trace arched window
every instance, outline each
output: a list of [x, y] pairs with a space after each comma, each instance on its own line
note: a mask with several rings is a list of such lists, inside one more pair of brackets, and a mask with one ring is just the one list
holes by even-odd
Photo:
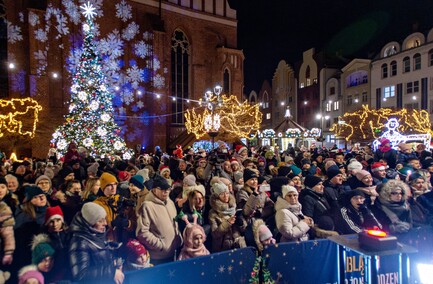
[[395, 46], [391, 46], [387, 48], [386, 49], [384, 52], [384, 56], [382, 57], [387, 57], [397, 53], [396, 50]]
[[428, 54], [428, 58], [429, 66], [433, 66], [433, 49], [432, 49], [430, 50], [429, 50]]
[[403, 73], [411, 72], [410, 71], [410, 56], [409, 58], [408, 56], [404, 58], [403, 61]]
[[176, 30], [173, 34], [172, 38], [171, 61], [171, 94], [174, 99], [172, 103], [172, 123], [179, 124], [184, 124], [184, 105], [185, 101], [189, 96], [189, 80], [190, 66], [189, 62], [190, 50], [190, 46], [187, 36], [180, 30]]
[[227, 94], [231, 94], [233, 92], [231, 92], [230, 75], [229, 71], [226, 67], [224, 70], [223, 79], [223, 92]]
[[311, 85], [311, 81], [310, 74], [311, 73], [310, 68], [311, 67], [307, 66], [305, 74], [306, 82], [306, 86], [310, 86]]
[[418, 53], [416, 53], [413, 57], [413, 70], [420, 70], [421, 68], [421, 55]]
[[382, 73], [382, 78], [387, 78], [388, 76], [388, 66], [385, 62], [384, 65], [383, 63], [381, 67]]
[[392, 61], [390, 64], [391, 73], [390, 76], [396, 76], [397, 74], [397, 63], [396, 61]]

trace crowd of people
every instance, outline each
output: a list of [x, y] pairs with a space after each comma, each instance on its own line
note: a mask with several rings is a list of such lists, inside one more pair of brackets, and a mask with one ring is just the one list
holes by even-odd
[[173, 153], [164, 153], [158, 146], [153, 153], [140, 155], [127, 161], [119, 159], [94, 159], [72, 141], [65, 156], [58, 160], [56, 155], [50, 155], [45, 159], [27, 159], [23, 161], [2, 160], [0, 176], [0, 201], [1, 270], [10, 272], [11, 283], [37, 283], [80, 282], [123, 283], [126, 271], [141, 269], [165, 263], [253, 245], [260, 252], [266, 246], [281, 242], [299, 242], [341, 234], [354, 234], [369, 228], [379, 228], [402, 238], [411, 231], [422, 227], [429, 229], [433, 223], [433, 194], [432, 187], [433, 157], [423, 144], [413, 145], [400, 143], [397, 151], [391, 147], [389, 139], [381, 139], [379, 148], [374, 152], [370, 146], [354, 146], [350, 150], [317, 148], [314, 144], [308, 149], [304, 147], [296, 148], [291, 145], [283, 151], [276, 147], [264, 146], [259, 148], [236, 145], [230, 150], [222, 141], [214, 151], [186, 149], [179, 147]]

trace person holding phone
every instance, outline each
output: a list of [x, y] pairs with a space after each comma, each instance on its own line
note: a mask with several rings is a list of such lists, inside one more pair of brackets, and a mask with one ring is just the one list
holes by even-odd
[[275, 213], [276, 226], [281, 236], [280, 242], [301, 241], [305, 241], [309, 239], [309, 232], [311, 227], [313, 227], [314, 223], [312, 218], [304, 215], [302, 212], [302, 205], [299, 203], [298, 198], [299, 193], [295, 187], [288, 185], [284, 185], [282, 188], [282, 195], [278, 197], [277, 201], [275, 205], [276, 215]]
[[242, 247], [246, 247], [245, 239], [241, 234], [241, 230], [236, 219], [242, 221], [239, 216], [241, 211], [236, 211], [236, 201], [233, 195], [229, 191], [228, 187], [222, 182], [216, 182], [212, 184], [212, 195], [210, 198], [211, 209], [209, 213], [209, 222], [211, 227], [212, 241], [212, 252], [218, 252]]
[[243, 212], [242, 216], [248, 224], [252, 222], [254, 218], [261, 218], [266, 222], [269, 217], [273, 216], [274, 210], [274, 203], [263, 189], [266, 187], [258, 187], [258, 176], [257, 172], [250, 169], [245, 169], [243, 174], [244, 184], [243, 188], [238, 191], [236, 198], [238, 208], [242, 208]]

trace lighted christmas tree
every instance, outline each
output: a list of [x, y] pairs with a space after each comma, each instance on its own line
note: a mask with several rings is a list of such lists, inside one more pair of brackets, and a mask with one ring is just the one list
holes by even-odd
[[265, 284], [274, 284], [275, 282], [272, 278], [270, 272], [267, 267], [266, 267], [264, 258], [260, 257], [259, 255], [256, 259], [253, 269], [251, 273], [251, 278], [249, 279], [249, 283], [254, 284], [264, 283]]
[[71, 90], [71, 98], [69, 104], [69, 112], [65, 117], [65, 121], [63, 125], [57, 128], [53, 135], [52, 143], [55, 144], [59, 153], [64, 154], [70, 142], [74, 141], [78, 146], [82, 146], [86, 148], [92, 156], [98, 156], [103, 157], [121, 153], [127, 160], [132, 153], [132, 150], [128, 149], [123, 139], [119, 135], [121, 130], [114, 120], [112, 101], [113, 96], [109, 91], [105, 78], [102, 72], [102, 59], [97, 50], [94, 38], [94, 27], [93, 18], [96, 14], [93, 7], [88, 3], [81, 7], [86, 18], [86, 22], [83, 25], [84, 38], [83, 49], [78, 68], [73, 76]]

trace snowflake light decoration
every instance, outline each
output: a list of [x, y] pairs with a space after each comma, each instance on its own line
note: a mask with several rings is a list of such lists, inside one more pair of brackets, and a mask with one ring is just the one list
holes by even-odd
[[88, 2], [83, 5], [79, 7], [82, 9], [83, 9], [83, 14], [86, 18], [91, 19], [98, 14], [95, 12], [93, 12], [97, 9], [93, 7], [94, 6], [89, 3], [91, 2]]

